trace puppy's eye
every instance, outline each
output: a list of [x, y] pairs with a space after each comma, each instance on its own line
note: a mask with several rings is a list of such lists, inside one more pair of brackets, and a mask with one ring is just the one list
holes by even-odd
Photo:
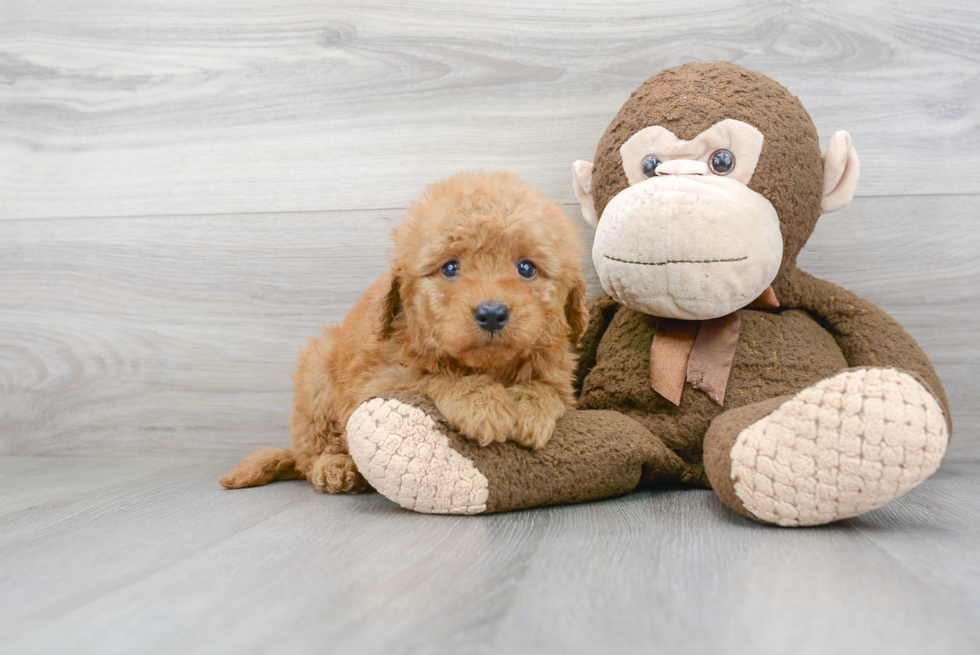
[[710, 170], [717, 175], [727, 175], [732, 171], [735, 165], [735, 158], [733, 153], [726, 149], [721, 149], [714, 152], [711, 156], [709, 163]]
[[522, 278], [528, 279], [532, 278], [537, 274], [537, 270], [534, 264], [527, 260], [521, 260], [517, 266], [517, 271]]
[[445, 263], [441, 268], [441, 272], [444, 277], [449, 279], [457, 277], [459, 274], [459, 263], [455, 260], [451, 260]]
[[658, 166], [662, 163], [659, 159], [652, 155], [647, 155], [642, 162], [642, 167], [644, 175], [649, 178], [654, 176], [657, 165]]

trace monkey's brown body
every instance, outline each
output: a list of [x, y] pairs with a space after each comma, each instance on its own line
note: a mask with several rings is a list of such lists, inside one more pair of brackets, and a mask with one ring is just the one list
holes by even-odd
[[[628, 492], [645, 483], [710, 486], [728, 507], [759, 522], [788, 526], [815, 525], [857, 515], [883, 505], [922, 482], [938, 468], [951, 434], [948, 404], [935, 370], [912, 338], [883, 311], [854, 294], [799, 270], [794, 262], [821, 214], [847, 206], [857, 180], [858, 160], [847, 133], [837, 132], [822, 156], [813, 123], [797, 99], [771, 79], [731, 64], [716, 62], [677, 66], [646, 81], [629, 99], [601, 139], [594, 163], [575, 162], [574, 184], [586, 220], [597, 228], [592, 257], [605, 292], [590, 302], [590, 325], [582, 338], [578, 371], [579, 409], [562, 417], [548, 446], [534, 452], [507, 442], [483, 449], [450, 430], [426, 398], [405, 395], [374, 399], [357, 410], [348, 426], [353, 457], [369, 482], [392, 500], [421, 511], [474, 514], [596, 499]], [[691, 369], [706, 321], [730, 320], [735, 309], [742, 326], [726, 351], [720, 339], [707, 343], [708, 362], [728, 380], [721, 403], [693, 385]], [[667, 320], [698, 336], [671, 375], [683, 386], [679, 399], [664, 391], [659, 371], [676, 358], [676, 340]], [[745, 308], [769, 285], [780, 307], [764, 311]]]
[[[775, 397], [795, 394], [809, 386], [846, 368], [848, 364], [836, 342], [808, 313], [796, 309], [774, 312], [741, 310], [742, 330], [723, 408], [705, 393], [686, 383], [680, 406], [676, 406], [653, 391], [649, 383], [649, 352], [660, 319], [620, 306], [608, 307], [612, 301], [604, 295], [592, 302], [594, 307], [605, 307], [612, 316], [595, 347], [595, 365], [584, 377], [579, 405], [580, 409], [604, 409], [615, 407], [648, 430], [650, 438], [659, 440], [682, 460], [677, 470], [663, 470], [654, 466], [645, 467], [643, 478], [648, 482], [664, 483], [673, 481], [708, 484], [703, 468], [703, 440], [712, 419], [723, 412]], [[602, 331], [604, 316], [597, 310], [594, 324]], [[593, 353], [585, 352], [582, 358], [587, 362]]]

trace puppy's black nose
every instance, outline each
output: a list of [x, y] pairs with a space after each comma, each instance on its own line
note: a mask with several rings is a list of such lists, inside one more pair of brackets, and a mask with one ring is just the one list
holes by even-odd
[[504, 304], [486, 302], [478, 305], [474, 312], [474, 318], [480, 328], [492, 334], [501, 329], [507, 322], [509, 318], [509, 310]]

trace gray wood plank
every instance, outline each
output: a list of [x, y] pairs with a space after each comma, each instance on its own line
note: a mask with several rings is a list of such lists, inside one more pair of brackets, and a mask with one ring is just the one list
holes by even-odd
[[[0, 454], [93, 455], [115, 454], [240, 455], [257, 446], [286, 442], [293, 366], [300, 347], [327, 322], [339, 321], [375, 276], [384, 270], [387, 234], [400, 212], [392, 211], [166, 218], [4, 221], [0, 226], [0, 421]], [[956, 426], [953, 457], [980, 459], [980, 399], [974, 390], [980, 358], [975, 329], [980, 313], [980, 234], [975, 228], [980, 196], [937, 196], [925, 198], [864, 198], [842, 212], [825, 216], [800, 261], [806, 269], [850, 288], [880, 305], [905, 325], [934, 360], [951, 398]], [[579, 221], [587, 245], [592, 231], [582, 224], [575, 206], [566, 210]], [[597, 288], [591, 264], [587, 262], [593, 290]]]
[[392, 217], [384, 212], [163, 219], [4, 222], [0, 228], [0, 363], [0, 378], [6, 393], [0, 395], [0, 452], [26, 454], [79, 454], [149, 452], [165, 454], [238, 453], [254, 444], [286, 441], [292, 372], [298, 351], [326, 322], [340, 320], [374, 277], [383, 271]]
[[825, 140], [837, 129], [849, 129], [862, 156], [864, 196], [980, 192], [980, 105], [980, 7], [958, 1], [775, 3], [764, 0], [694, 1], [676, 4], [635, 1], [609, 6], [595, 3], [510, 0], [499, 2], [314, 0], [139, 3], [97, 0], [77, 6], [58, 0], [3, 0], [0, 13], [0, 217], [64, 217], [298, 211], [403, 207], [424, 183], [464, 168], [513, 169], [563, 202], [573, 202], [568, 170], [573, 159], [590, 159], [600, 135], [630, 91], [661, 68], [692, 60], [730, 60], [775, 76], [803, 99]]
[[946, 462], [941, 469], [941, 475], [937, 475], [915, 493], [862, 518], [854, 527], [894, 558], [900, 561], [919, 578], [926, 581], [948, 598], [954, 598], [976, 612], [980, 612], [980, 497], [977, 466], [972, 463]]
[[[434, 638], [463, 647], [476, 638], [487, 642], [494, 612], [501, 613], [540, 530], [531, 514], [470, 522], [408, 513], [376, 494], [328, 497], [302, 482], [282, 483], [264, 488], [228, 492], [215, 483], [228, 464], [214, 463], [163, 479], [152, 478], [135, 485], [128, 496], [44, 527], [0, 546], [0, 652], [50, 652], [70, 646], [73, 653], [150, 652], [272, 652], [302, 646], [304, 651], [320, 652], [325, 644], [363, 652], [408, 652]], [[412, 629], [425, 622], [429, 632]], [[291, 645], [282, 639], [292, 632]], [[145, 596], [147, 586], [157, 588]]]
[[163, 472], [176, 470], [201, 461], [184, 458], [159, 457], [130, 459], [124, 463], [114, 458], [89, 459], [81, 462], [57, 457], [34, 457], [0, 458], [0, 543], [15, 537], [19, 529], [25, 526], [35, 527], [43, 522], [52, 522], [77, 511], [80, 503], [96, 503], [124, 493], [135, 483]]
[[[763, 528], [730, 513], [707, 491], [642, 492], [606, 502], [485, 517], [435, 517], [408, 513], [375, 494], [342, 497], [322, 496], [298, 481], [231, 493], [217, 488], [214, 478], [224, 467], [218, 462], [186, 469], [184, 476], [137, 481], [126, 502], [113, 500], [0, 545], [0, 651], [23, 653], [261, 653], [265, 652], [466, 653], [724, 652], [729, 653], [966, 653], [980, 648], [976, 534], [980, 513], [980, 463], [956, 464], [885, 509], [834, 526], [799, 530]], [[53, 466], [73, 465], [70, 458], [52, 459]]]
[[[0, 556], [0, 652], [5, 652], [3, 643], [68, 610], [136, 580], [276, 514], [316, 493], [310, 485], [284, 484], [273, 494], [228, 495], [217, 483], [218, 476], [235, 462], [228, 460], [186, 460], [183, 465], [153, 468], [138, 460], [134, 465], [146, 473], [137, 480], [127, 480], [128, 458], [113, 458], [111, 467], [91, 458], [43, 458], [52, 469], [88, 471], [93, 481], [79, 480], [75, 488], [66, 488], [55, 507], [29, 507], [4, 515]], [[9, 470], [1, 482], [4, 488], [43, 485], [46, 481], [28, 468], [19, 472]], [[112, 475], [111, 468], [119, 470], [119, 484], [109, 493], [99, 493], [103, 474]]]
[[[609, 503], [571, 507], [550, 523], [493, 646], [502, 653], [569, 652], [637, 652], [866, 653], [956, 653], [974, 650], [980, 645], [976, 608], [960, 603], [882, 552], [856, 528], [863, 518], [824, 528], [781, 531], [754, 525], [730, 513], [709, 491], [681, 491], [626, 498]], [[972, 558], [944, 561], [948, 578], [973, 567]], [[962, 534], [962, 522], [944, 524], [945, 529]], [[928, 553], [932, 542], [920, 537], [919, 552]], [[891, 527], [896, 533], [907, 528], [906, 522], [899, 521]], [[976, 495], [975, 483], [967, 494]]]

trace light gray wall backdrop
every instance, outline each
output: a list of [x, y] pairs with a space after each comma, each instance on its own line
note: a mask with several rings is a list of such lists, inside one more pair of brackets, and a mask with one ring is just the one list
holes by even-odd
[[426, 183], [461, 169], [510, 169], [546, 190], [592, 238], [573, 201], [570, 162], [590, 158], [606, 125], [637, 84], [664, 67], [694, 60], [729, 60], [771, 75], [798, 95], [813, 116], [824, 144], [838, 128], [850, 131], [863, 163], [858, 197], [849, 209], [824, 217], [800, 261], [805, 268], [864, 295], [890, 312], [920, 341], [943, 377], [955, 413], [953, 460], [980, 456], [979, 332], [980, 248], [980, 8], [964, 2], [623, 2], [550, 2], [258, 1], [0, 0], [0, 455], [240, 454], [257, 445], [286, 444], [292, 370], [298, 350], [325, 322], [338, 321], [385, 264], [387, 234], [408, 202]]

